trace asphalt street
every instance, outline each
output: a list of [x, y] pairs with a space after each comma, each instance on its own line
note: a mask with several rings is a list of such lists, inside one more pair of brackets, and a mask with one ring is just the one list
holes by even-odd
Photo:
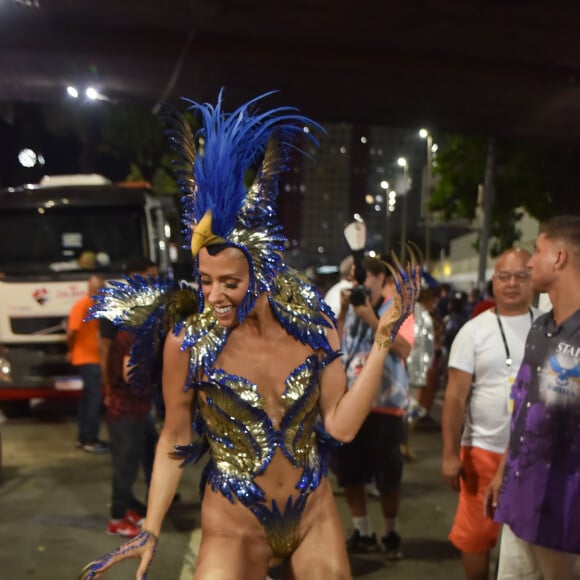
[[[74, 448], [76, 431], [73, 405], [39, 403], [28, 413], [10, 416], [0, 427], [2, 442], [2, 469], [0, 473], [0, 577], [4, 580], [43, 579], [74, 579], [85, 563], [115, 547], [120, 539], [106, 535], [105, 528], [108, 517], [111, 467], [109, 455], [92, 455]], [[411, 441], [417, 459], [405, 465], [399, 530], [403, 538], [404, 559], [397, 562], [387, 561], [382, 553], [351, 556], [353, 577], [368, 580], [411, 580], [415, 579], [446, 580], [463, 578], [459, 555], [446, 539], [454, 514], [456, 495], [442, 484], [440, 474], [440, 431], [413, 431]], [[186, 467], [180, 486], [181, 499], [173, 505], [166, 519], [155, 560], [148, 576], [150, 580], [188, 580], [192, 577], [199, 538], [200, 504], [198, 490], [200, 466]], [[125, 562], [105, 576], [110, 580], [133, 580], [136, 568], [134, 562]], [[334, 486], [346, 535], [351, 531], [350, 519], [341, 490]], [[378, 501], [372, 497], [369, 502], [371, 518], [378, 532], [383, 531]], [[141, 475], [136, 490], [138, 495], [145, 495]]]

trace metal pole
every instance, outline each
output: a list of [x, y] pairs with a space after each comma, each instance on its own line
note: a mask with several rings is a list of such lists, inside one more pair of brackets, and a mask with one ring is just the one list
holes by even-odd
[[389, 251], [389, 238], [388, 240], [389, 232], [389, 217], [388, 190], [385, 190], [385, 208], [384, 227], [383, 231], [384, 245], [384, 256], [388, 255]]
[[404, 177], [405, 175], [404, 184], [404, 190], [402, 204], [402, 214], [401, 237], [401, 262], [404, 264], [406, 260], [407, 226], [407, 198], [409, 194], [410, 188], [408, 188], [408, 162], [403, 167]]
[[427, 269], [429, 269], [431, 257], [431, 217], [429, 207], [430, 200], [432, 192], [432, 138], [431, 134], [428, 134], [427, 139], [427, 146], [426, 189], [426, 193], [424, 201], [425, 238], [425, 264]]
[[489, 137], [484, 180], [483, 199], [482, 207], [483, 211], [482, 227], [480, 235], [479, 249], [478, 286], [482, 291], [486, 283], [485, 277], [487, 266], [488, 247], [490, 234], [491, 214], [494, 198], [494, 169], [495, 165], [494, 156], [494, 139]]

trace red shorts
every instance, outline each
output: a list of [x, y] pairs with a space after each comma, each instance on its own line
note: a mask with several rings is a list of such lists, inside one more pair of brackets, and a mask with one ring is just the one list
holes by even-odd
[[489, 451], [476, 447], [467, 447], [463, 446], [460, 453], [465, 474], [460, 483], [460, 489], [458, 505], [453, 525], [449, 537], [450, 542], [461, 551], [467, 553], [477, 553], [489, 551], [496, 545], [500, 526], [491, 519], [484, 517], [484, 498], [486, 489], [495, 475], [502, 456], [502, 454]]

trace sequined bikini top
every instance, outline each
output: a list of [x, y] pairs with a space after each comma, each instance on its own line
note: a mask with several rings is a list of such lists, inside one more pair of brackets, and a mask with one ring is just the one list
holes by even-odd
[[220, 369], [211, 369], [207, 380], [197, 385], [197, 402], [212, 453], [211, 486], [233, 501], [233, 495], [240, 499], [258, 501], [263, 500], [263, 493], [253, 482], [254, 478], [264, 473], [278, 447], [292, 465], [303, 469], [302, 477], [297, 485], [298, 490], [307, 492], [316, 488], [324, 474], [324, 466], [317, 445], [317, 435], [319, 431], [318, 416], [319, 372], [333, 357], [329, 357], [321, 362], [316, 355], [312, 355], [286, 378], [286, 387], [282, 397], [285, 410], [278, 429], [274, 428], [272, 421], [264, 409], [264, 402], [255, 385], [241, 377], [231, 375]]

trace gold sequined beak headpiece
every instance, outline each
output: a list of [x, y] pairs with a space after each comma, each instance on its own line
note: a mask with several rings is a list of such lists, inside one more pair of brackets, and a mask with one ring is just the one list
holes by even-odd
[[212, 225], [213, 217], [212, 210], [208, 208], [199, 223], [192, 228], [191, 245], [191, 252], [194, 257], [196, 257], [202, 247], [204, 247], [215, 244], [225, 244], [226, 240], [225, 239], [215, 235], [212, 231]]

